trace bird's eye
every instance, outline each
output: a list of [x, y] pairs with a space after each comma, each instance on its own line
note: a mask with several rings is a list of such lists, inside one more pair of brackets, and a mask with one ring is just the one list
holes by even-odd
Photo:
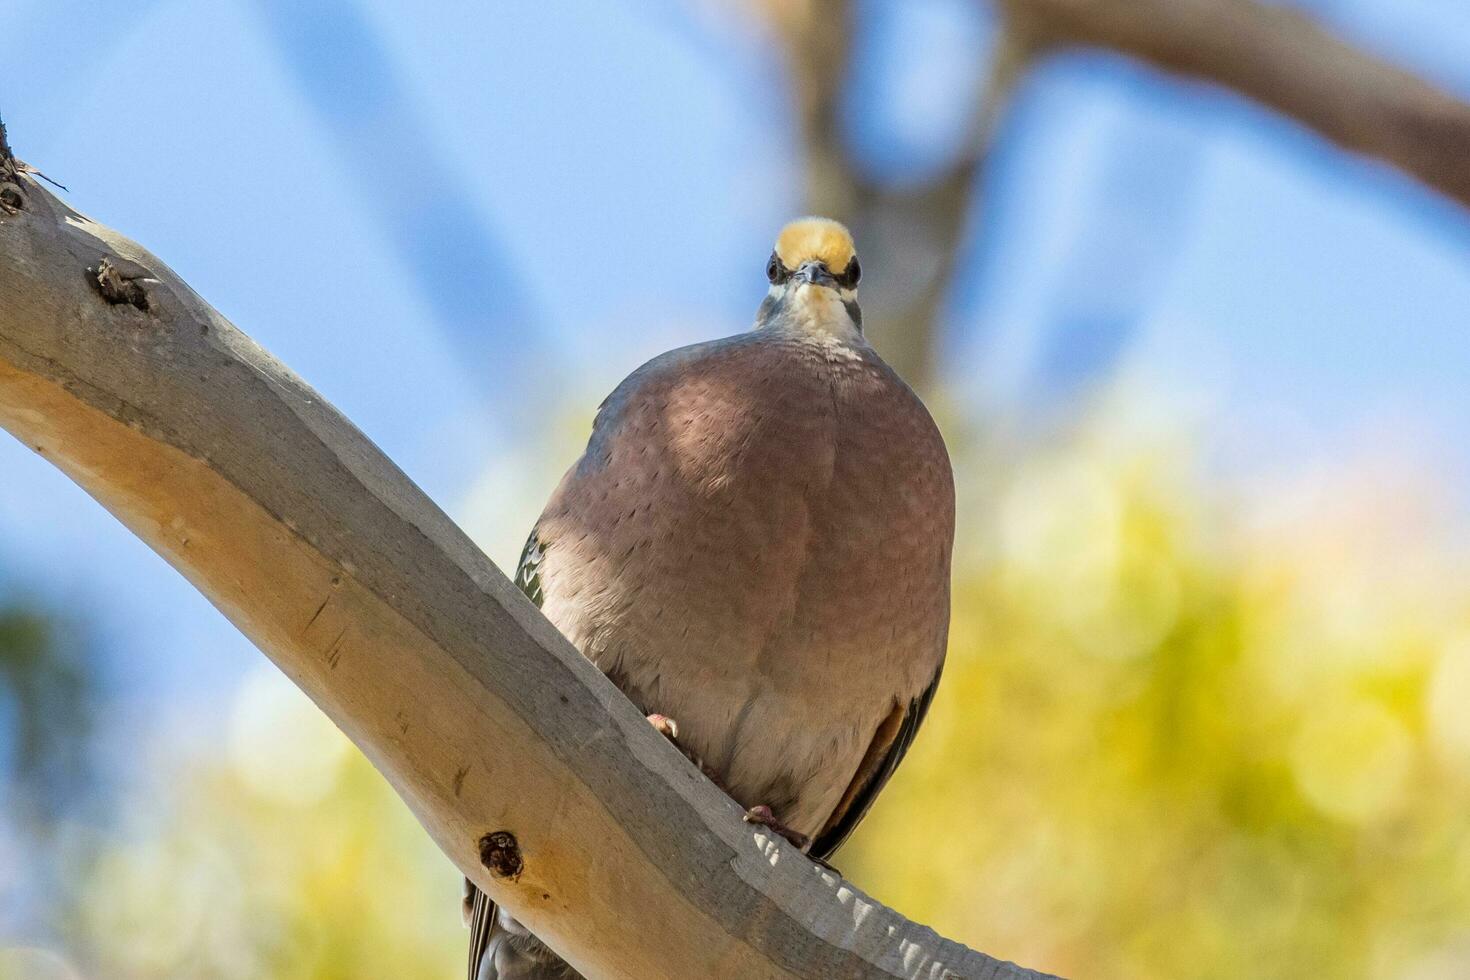
[[786, 277], [786, 271], [777, 254], [773, 252], [770, 257], [766, 268], [766, 272], [769, 281], [773, 284], [777, 284], [783, 281]]
[[861, 268], [857, 257], [853, 256], [839, 279], [840, 284], [845, 288], [855, 288], [861, 277]]

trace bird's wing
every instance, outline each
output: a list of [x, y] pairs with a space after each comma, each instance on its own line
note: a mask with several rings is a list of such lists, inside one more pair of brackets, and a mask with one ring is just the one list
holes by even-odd
[[835, 852], [859, 824], [904, 757], [927, 713], [942, 672], [942, 662], [932, 680], [920, 694], [905, 705], [897, 705], [880, 725], [851, 783], [823, 829], [816, 837], [809, 850], [813, 856], [825, 860]]
[[478, 980], [481, 962], [486, 955], [496, 920], [496, 905], [474, 883], [466, 878], [466, 894], [465, 901], [471, 933], [468, 957], [468, 980]]
[[[468, 980], [477, 980], [482, 962], [490, 945], [497, 923], [497, 906], [474, 883], [466, 879], [466, 894], [465, 901], [471, 934], [468, 962]], [[533, 528], [523, 549], [513, 581], [534, 605], [541, 608], [543, 597], [540, 570], [544, 554], [537, 530]]]

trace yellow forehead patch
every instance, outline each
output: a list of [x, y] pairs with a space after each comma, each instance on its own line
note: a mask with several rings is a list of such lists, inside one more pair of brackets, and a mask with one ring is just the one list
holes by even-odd
[[807, 217], [791, 222], [783, 228], [777, 239], [775, 250], [786, 269], [795, 270], [804, 262], [814, 259], [822, 261], [833, 274], [840, 275], [856, 253], [853, 240], [847, 229], [838, 221], [817, 217]]

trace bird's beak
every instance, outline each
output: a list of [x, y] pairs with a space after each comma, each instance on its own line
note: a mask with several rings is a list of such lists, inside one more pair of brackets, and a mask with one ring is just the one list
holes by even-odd
[[836, 288], [837, 283], [835, 278], [823, 262], [816, 260], [810, 260], [802, 264], [795, 272], [795, 278], [799, 281], [815, 285], [825, 286], [831, 288]]

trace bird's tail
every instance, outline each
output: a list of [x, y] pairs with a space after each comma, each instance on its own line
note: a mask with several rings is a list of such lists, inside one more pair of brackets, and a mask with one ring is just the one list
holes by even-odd
[[505, 911], [500, 909], [470, 881], [466, 880], [464, 901], [465, 913], [471, 932], [468, 966], [468, 980], [582, 980], [581, 976]]

